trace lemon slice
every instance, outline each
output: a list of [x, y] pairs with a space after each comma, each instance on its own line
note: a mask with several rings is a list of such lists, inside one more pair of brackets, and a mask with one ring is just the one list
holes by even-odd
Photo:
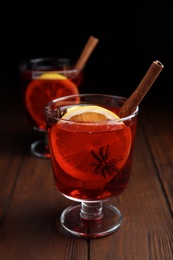
[[62, 119], [71, 120], [81, 122], [95, 122], [106, 121], [111, 120], [120, 119], [116, 114], [109, 110], [105, 108], [99, 106], [93, 105], [85, 105], [83, 106], [77, 106], [67, 109], [67, 112], [63, 115]]
[[41, 79], [55, 79], [64, 80], [68, 78], [66, 77], [65, 76], [60, 74], [56, 72], [47, 72], [43, 74], [38, 78]]

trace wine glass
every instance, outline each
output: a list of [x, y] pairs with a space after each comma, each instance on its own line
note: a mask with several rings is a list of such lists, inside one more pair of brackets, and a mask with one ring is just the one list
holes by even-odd
[[112, 205], [109, 205], [106, 201], [123, 193], [128, 184], [130, 175], [136, 132], [138, 108], [130, 115], [124, 118], [119, 118], [116, 114], [127, 99], [123, 97], [103, 94], [79, 94], [64, 97], [53, 100], [48, 103], [45, 108], [45, 113], [52, 166], [56, 187], [61, 194], [70, 200], [75, 201], [75, 205], [71, 205], [62, 212], [60, 219], [62, 226], [67, 230], [76, 236], [93, 238], [102, 237], [110, 234], [116, 230], [122, 225], [123, 217], [119, 209]]
[[[61, 96], [74, 94], [78, 93], [83, 81], [83, 73], [82, 69], [78, 68], [79, 69], [74, 68], [74, 61], [69, 58], [58, 58], [46, 57], [44, 58], [37, 58], [22, 62], [19, 66], [20, 75], [22, 88], [23, 92], [24, 101], [24, 105], [29, 123], [35, 132], [38, 139], [34, 141], [31, 145], [31, 153], [35, 156], [41, 158], [50, 158], [50, 153], [48, 144], [47, 139], [46, 126], [44, 116], [44, 108], [47, 103], [54, 98], [57, 98]], [[59, 79], [59, 75], [65, 76], [66, 80], [61, 77]]]

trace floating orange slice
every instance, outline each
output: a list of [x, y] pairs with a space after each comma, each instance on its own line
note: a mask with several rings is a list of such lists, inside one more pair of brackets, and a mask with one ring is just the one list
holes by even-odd
[[132, 139], [130, 128], [124, 124], [118, 116], [111, 111], [99, 106], [81, 105], [83, 106], [74, 106], [74, 108], [67, 110], [67, 113], [61, 118], [64, 119], [52, 127], [51, 136], [51, 144], [54, 155], [59, 166], [69, 175], [77, 179], [87, 183], [88, 187], [99, 187], [110, 181], [122, 168], [127, 160], [130, 152]]
[[26, 107], [31, 117], [39, 128], [45, 129], [46, 126], [44, 113], [44, 109], [47, 103], [52, 100], [60, 97], [79, 93], [77, 88], [75, 84], [67, 78], [64, 76], [53, 72], [49, 73], [47, 72], [42, 75], [37, 79], [33, 80], [28, 86], [25, 93], [25, 99]]

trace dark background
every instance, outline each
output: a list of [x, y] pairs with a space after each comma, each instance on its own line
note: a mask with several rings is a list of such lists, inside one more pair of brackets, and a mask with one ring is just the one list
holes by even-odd
[[[90, 35], [97, 37], [100, 41], [89, 60], [85, 69], [89, 76], [94, 81], [100, 81], [108, 85], [100, 91], [116, 94], [128, 95], [135, 89], [153, 61], [158, 60], [164, 64], [164, 68], [151, 89], [148, 95], [152, 96], [165, 94], [171, 91], [173, 84], [172, 76], [173, 72], [173, 12], [172, 1], [161, 1], [139, 1], [134, 3], [130, 1], [119, 3], [115, 1], [107, 1], [97, 2], [81, 1], [77, 2], [73, 1], [67, 2], [68, 1], [27, 2], [15, 3], [17, 2], [6, 2], [1, 5], [0, 25], [1, 45], [1, 75], [7, 77], [11, 78], [11, 75], [18, 78], [18, 65], [21, 61], [32, 58], [57, 56], [58, 57], [68, 57], [77, 58], [80, 54], [87, 40]], [[99, 85], [94, 86], [88, 85], [88, 92], [94, 91], [99, 91]], [[11, 72], [6, 74], [5, 71]]]

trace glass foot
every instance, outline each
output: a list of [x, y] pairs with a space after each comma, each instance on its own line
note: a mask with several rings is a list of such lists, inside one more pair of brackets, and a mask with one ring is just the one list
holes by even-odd
[[63, 227], [68, 231], [74, 235], [81, 237], [97, 238], [101, 237], [106, 236], [114, 232], [121, 226], [123, 219], [121, 212], [115, 207], [111, 205], [105, 204], [103, 204], [101, 211], [101, 216], [99, 211], [100, 218], [95, 216], [93, 220], [89, 219], [85, 219], [81, 217], [82, 214], [81, 209], [81, 205], [79, 204], [80, 205], [71, 206], [64, 210], [61, 215], [60, 220]]
[[38, 140], [31, 144], [31, 153], [35, 156], [41, 158], [50, 158], [50, 155], [49, 148], [46, 144], [45, 146], [45, 140]]

